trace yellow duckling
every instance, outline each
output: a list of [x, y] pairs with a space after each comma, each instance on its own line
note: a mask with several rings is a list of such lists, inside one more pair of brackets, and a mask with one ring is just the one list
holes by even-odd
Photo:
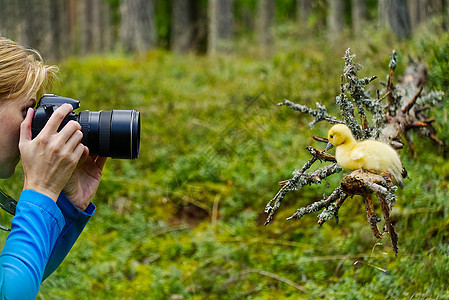
[[329, 149], [332, 145], [336, 147], [336, 158], [338, 165], [345, 169], [351, 170], [364, 169], [379, 174], [385, 172], [389, 172], [398, 186], [403, 187], [403, 178], [407, 177], [407, 173], [403, 166], [397, 153], [391, 146], [382, 142], [373, 140], [356, 141], [352, 134], [351, 130], [345, 125], [341, 124], [336, 124], [328, 131], [328, 138], [329, 142], [325, 150]]

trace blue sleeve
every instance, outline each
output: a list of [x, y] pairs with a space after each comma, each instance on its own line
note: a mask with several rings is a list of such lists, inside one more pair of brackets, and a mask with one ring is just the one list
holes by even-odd
[[65, 225], [56, 242], [45, 270], [43, 280], [45, 280], [62, 262], [67, 255], [86, 225], [90, 218], [95, 213], [96, 207], [91, 202], [84, 212], [77, 209], [69, 199], [62, 193], [61, 193], [57, 201], [57, 205], [60, 209], [65, 219]]
[[66, 224], [62, 212], [51, 198], [31, 190], [24, 190], [22, 193], [16, 209], [16, 213], [12, 221], [11, 231], [6, 241], [0, 257], [0, 295], [2, 299], [6, 298], [11, 299], [35, 299], [41, 283], [46, 265], [58, 238]]

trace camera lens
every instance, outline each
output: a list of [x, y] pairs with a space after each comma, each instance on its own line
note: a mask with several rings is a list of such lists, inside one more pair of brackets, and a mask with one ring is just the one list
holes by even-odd
[[[82, 111], [78, 114], [71, 112], [64, 118], [58, 131], [62, 129], [70, 120], [78, 121], [82, 128], [83, 136], [82, 143], [89, 148], [90, 155], [97, 155], [105, 157], [134, 159], [139, 157], [140, 139], [140, 113], [135, 110], [113, 110], [111, 111]], [[65, 103], [70, 103], [75, 110], [80, 107], [79, 101], [74, 99], [59, 96], [52, 94], [45, 94], [39, 101], [34, 113], [32, 125], [32, 138], [36, 137], [51, 117], [53, 112], [59, 107]]]
[[82, 143], [89, 147], [89, 151], [91, 155], [96, 155], [115, 158], [138, 158], [140, 149], [140, 113], [135, 110], [113, 110], [111, 111], [103, 111], [97, 112], [85, 111], [81, 111], [78, 116], [78, 120], [82, 127], [83, 137]]

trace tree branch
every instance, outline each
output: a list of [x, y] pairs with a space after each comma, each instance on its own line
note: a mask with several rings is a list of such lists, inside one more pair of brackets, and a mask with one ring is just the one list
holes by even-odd
[[287, 181], [287, 182], [269, 202], [266, 206], [265, 211], [268, 215], [264, 224], [265, 225], [269, 224], [272, 220], [277, 210], [280, 206], [286, 194], [290, 191], [294, 190], [298, 190], [304, 186], [307, 185], [319, 183], [322, 181], [321, 180], [335, 173], [341, 172], [342, 168], [335, 163], [316, 170], [316, 171], [309, 173], [303, 173], [318, 159], [314, 157], [306, 163], [301, 170], [295, 170], [293, 173], [294, 177]]
[[316, 105], [319, 109], [312, 109], [300, 104], [297, 104], [286, 99], [281, 103], [278, 103], [279, 106], [286, 106], [296, 111], [298, 111], [304, 114], [308, 114], [314, 117], [315, 119], [311, 122], [309, 124], [310, 128], [314, 128], [315, 124], [321, 121], [325, 120], [331, 123], [332, 124], [343, 123], [343, 122], [334, 117], [329, 115], [326, 110], [325, 106], [317, 102]]
[[[306, 214], [309, 214], [321, 210], [321, 209], [329, 207], [330, 204], [340, 198], [346, 199], [347, 195], [342, 191], [341, 187], [337, 187], [329, 196], [323, 195], [323, 199], [319, 201], [313, 203], [305, 207], [300, 208], [291, 216], [286, 219], [287, 220], [295, 219], [299, 219]], [[327, 216], [322, 216], [319, 220], [329, 219], [336, 214], [335, 209], [326, 212]], [[326, 217], [329, 216], [329, 218]]]
[[[389, 144], [398, 149], [403, 147], [401, 140], [403, 136], [408, 143], [410, 149], [414, 154], [414, 146], [409, 136], [410, 130], [417, 130], [439, 144], [444, 145], [436, 136], [436, 131], [432, 124], [436, 121], [424, 114], [430, 109], [426, 105], [435, 105], [441, 102], [443, 93], [434, 91], [426, 92], [423, 86], [413, 85], [414, 82], [425, 83], [425, 70], [419, 69], [420, 80], [405, 81], [397, 87], [394, 84], [394, 77], [397, 64], [397, 54], [394, 49], [390, 57], [388, 78], [382, 98], [378, 89], [375, 98], [371, 97], [365, 87], [378, 77], [376, 76], [359, 78], [358, 73], [361, 68], [360, 64], [354, 62], [355, 55], [347, 49], [343, 58], [345, 63], [341, 77], [340, 94], [335, 97], [335, 101], [339, 108], [343, 121], [328, 114], [325, 106], [317, 103], [317, 109], [311, 109], [306, 106], [285, 100], [277, 105], [286, 106], [315, 118], [308, 124], [312, 129], [319, 121], [326, 121], [332, 124], [343, 123], [348, 126], [357, 140], [372, 138], [378, 139]], [[380, 203], [385, 222], [384, 230], [390, 235], [394, 253], [397, 257], [398, 249], [398, 236], [395, 231], [390, 216], [390, 212], [397, 198], [395, 193], [397, 189], [389, 173], [376, 174], [362, 170], [356, 170], [342, 178], [340, 183], [329, 196], [323, 195], [322, 199], [300, 208], [286, 220], [301, 219], [304, 215], [322, 210], [318, 217], [318, 226], [335, 216], [338, 224], [338, 211], [347, 198], [358, 194], [364, 198], [366, 215], [372, 231], [376, 238], [382, 238], [382, 233], [377, 226], [380, 221], [376, 213], [372, 195], [375, 194]], [[312, 158], [304, 164], [302, 168], [293, 172], [293, 178], [278, 183], [283, 186], [268, 203], [265, 208], [267, 215], [265, 225], [271, 222], [275, 214], [288, 192], [300, 189], [306, 185], [320, 182], [329, 176], [342, 171], [336, 162], [336, 157], [311, 146], [307, 146]], [[304, 173], [318, 160], [332, 163], [312, 172]], [[314, 140], [327, 143], [328, 139], [313, 136]], [[384, 104], [384, 98], [388, 98], [388, 105]]]

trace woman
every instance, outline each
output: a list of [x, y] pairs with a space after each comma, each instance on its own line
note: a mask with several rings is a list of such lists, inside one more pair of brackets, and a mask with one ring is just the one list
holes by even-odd
[[76, 121], [70, 121], [61, 131], [57, 131], [63, 119], [72, 109], [71, 105], [65, 104], [56, 110], [38, 136], [32, 140], [31, 131], [33, 111], [38, 95], [42, 95], [43, 89], [55, 75], [56, 67], [44, 65], [38, 53], [21, 47], [11, 40], [0, 36], [0, 178], [9, 178], [13, 173], [21, 157], [25, 177], [23, 188], [12, 223], [10, 233], [0, 256], [0, 298], [25, 299], [35, 299], [42, 281], [56, 269], [68, 253], [86, 224], [95, 211], [95, 206], [90, 202], [98, 187], [106, 158], [89, 156], [89, 149], [80, 143], [82, 138], [81, 127]]

